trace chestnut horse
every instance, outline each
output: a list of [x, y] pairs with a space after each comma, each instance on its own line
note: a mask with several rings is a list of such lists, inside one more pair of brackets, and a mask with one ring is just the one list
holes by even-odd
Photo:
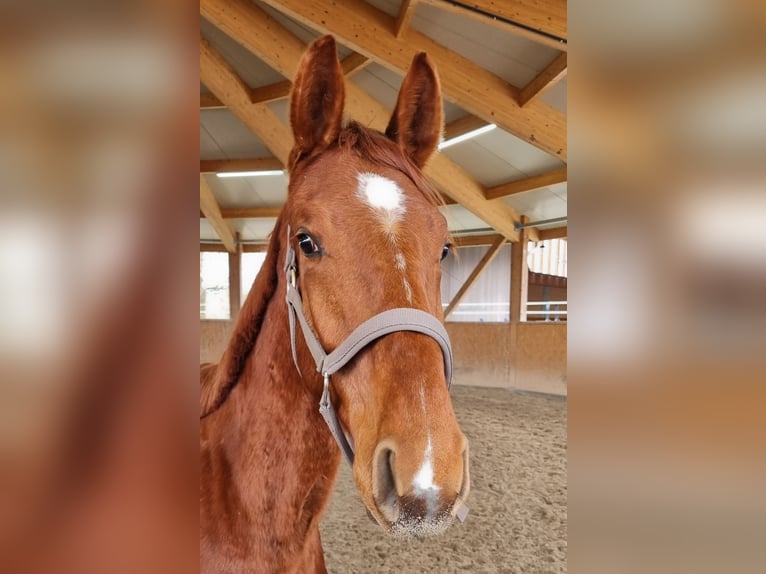
[[468, 445], [456, 422], [448, 390], [452, 356], [444, 327], [440, 293], [440, 260], [449, 250], [448, 231], [435, 194], [420, 171], [437, 146], [442, 126], [441, 91], [435, 71], [424, 52], [413, 59], [385, 134], [352, 123], [343, 127], [344, 78], [332, 36], [314, 41], [301, 60], [291, 95], [290, 119], [295, 142], [289, 161], [290, 178], [287, 201], [273, 231], [265, 262], [241, 311], [220, 363], [202, 368], [200, 448], [201, 567], [203, 572], [326, 572], [318, 528], [344, 451], [353, 463], [353, 475], [361, 498], [373, 518], [390, 534], [422, 536], [443, 532], [463, 510], [469, 488]]

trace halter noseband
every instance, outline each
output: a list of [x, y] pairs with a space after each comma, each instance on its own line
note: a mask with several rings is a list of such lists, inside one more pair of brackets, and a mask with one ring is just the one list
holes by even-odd
[[330, 376], [342, 368], [357, 354], [370, 343], [390, 333], [401, 331], [412, 331], [424, 334], [434, 339], [439, 345], [442, 351], [448, 389], [451, 385], [452, 365], [452, 353], [448, 334], [440, 321], [432, 315], [423, 311], [411, 308], [395, 308], [379, 313], [361, 324], [333, 351], [327, 354], [308, 323], [303, 311], [301, 295], [297, 287], [297, 271], [296, 254], [290, 243], [290, 229], [288, 225], [285, 270], [287, 281], [286, 299], [288, 307], [292, 356], [299, 373], [295, 340], [295, 325], [297, 316], [305, 341], [316, 364], [317, 372], [322, 373], [324, 384], [320, 404], [320, 411], [331, 432], [349, 463], [353, 467], [354, 451], [344, 433], [330, 398], [329, 387]]

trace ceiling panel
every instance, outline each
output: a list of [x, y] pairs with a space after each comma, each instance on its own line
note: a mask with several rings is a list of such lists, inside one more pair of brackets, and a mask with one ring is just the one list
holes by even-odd
[[[213, 109], [211, 110], [202, 110], [200, 116], [202, 125], [211, 137], [225, 152], [227, 158], [232, 159], [237, 158], [272, 157], [271, 153], [249, 129], [227, 109]], [[201, 154], [201, 159], [221, 159], [206, 156]]]
[[224, 58], [250, 87], [256, 87], [273, 84], [284, 80], [283, 76], [255, 57], [246, 49], [201, 17], [200, 27], [203, 37], [209, 41], [213, 47], [221, 53]]
[[235, 231], [239, 232], [241, 240], [246, 241], [266, 242], [276, 223], [276, 218], [262, 218], [258, 219], [240, 219], [230, 220]]
[[429, 4], [419, 4], [412, 20], [414, 28], [466, 58], [488, 70], [517, 87], [522, 87], [530, 81], [557, 55], [557, 51], [472, 19], [466, 18]]
[[459, 143], [444, 149], [442, 153], [468, 172], [483, 185], [488, 187], [514, 179], [520, 178], [525, 175], [496, 154], [489, 153], [486, 147], [482, 146], [479, 142], [485, 135]]
[[240, 177], [232, 178], [211, 178], [211, 184], [219, 201], [221, 207], [254, 207], [263, 206], [272, 207], [282, 205], [286, 199], [287, 175], [279, 176]]
[[205, 218], [200, 218], [200, 241], [221, 242], [217, 234], [213, 228]]
[[521, 174], [528, 175], [533, 175], [564, 166], [562, 161], [499, 128], [483, 134], [473, 140], [484, 149], [486, 153], [491, 154], [506, 162]]
[[567, 202], [546, 188], [536, 190], [518, 194], [502, 199], [518, 212], [527, 216], [533, 221], [567, 216]]
[[452, 233], [469, 230], [486, 232], [490, 228], [485, 222], [463, 207], [459, 205], [451, 205], [440, 208], [446, 219], [449, 231]]
[[546, 103], [562, 113], [566, 114], [567, 108], [567, 78], [565, 76], [539, 96], [540, 100]]

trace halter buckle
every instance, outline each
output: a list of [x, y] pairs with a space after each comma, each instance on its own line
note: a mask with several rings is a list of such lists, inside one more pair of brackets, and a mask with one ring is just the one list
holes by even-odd
[[296, 270], [295, 266], [291, 266], [289, 269], [289, 280], [292, 287], [296, 287]]
[[328, 406], [330, 401], [329, 394], [329, 384], [330, 376], [327, 372], [323, 372], [323, 391], [322, 396], [320, 400], [320, 406]]

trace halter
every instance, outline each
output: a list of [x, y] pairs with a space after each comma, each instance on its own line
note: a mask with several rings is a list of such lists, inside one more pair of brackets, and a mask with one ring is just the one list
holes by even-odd
[[365, 347], [372, 342], [388, 334], [400, 331], [410, 331], [422, 333], [434, 339], [439, 345], [442, 351], [448, 389], [451, 385], [452, 365], [452, 353], [448, 335], [442, 323], [435, 316], [420, 310], [409, 308], [395, 308], [379, 313], [361, 324], [333, 351], [328, 354], [324, 349], [307, 321], [303, 309], [301, 296], [297, 286], [297, 277], [296, 254], [290, 243], [290, 229], [288, 225], [287, 246], [285, 269], [287, 280], [286, 302], [288, 306], [291, 346], [293, 359], [300, 375], [297, 357], [295, 339], [295, 325], [297, 316], [305, 341], [316, 364], [317, 371], [323, 375], [323, 391], [320, 401], [320, 412], [349, 464], [353, 467], [354, 451], [343, 431], [330, 397], [329, 389], [330, 377], [344, 366]]

